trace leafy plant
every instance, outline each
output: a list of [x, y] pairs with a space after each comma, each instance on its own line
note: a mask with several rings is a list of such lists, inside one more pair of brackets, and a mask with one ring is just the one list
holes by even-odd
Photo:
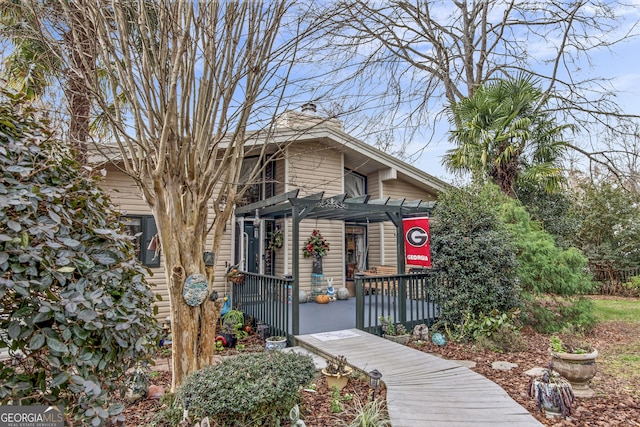
[[339, 413], [343, 411], [343, 406], [342, 408], [340, 389], [339, 391], [337, 387], [332, 387], [331, 395], [332, 393], [331, 407], [332, 413]]
[[334, 357], [327, 360], [327, 363], [325, 368], [325, 372], [332, 375], [347, 375], [351, 373], [351, 368], [347, 365], [347, 361], [345, 356], [340, 355], [335, 357]]
[[520, 306], [520, 288], [516, 273], [517, 264], [515, 243], [500, 215], [500, 202], [504, 197], [495, 186], [482, 187], [472, 186], [448, 190], [440, 195], [431, 221], [431, 248], [434, 271], [432, 285], [429, 291], [433, 299], [437, 301], [440, 310], [439, 317], [441, 325], [459, 325], [462, 321], [462, 313], [468, 311], [474, 313], [488, 313], [495, 309], [503, 313]]
[[7, 347], [11, 360], [0, 365], [0, 404], [15, 402], [44, 405], [63, 404], [68, 417], [84, 424], [101, 425], [110, 419], [117, 422], [123, 406], [111, 400], [114, 391], [125, 391], [125, 373], [137, 364], [151, 359], [160, 331], [155, 320], [153, 304], [156, 298], [145, 279], [148, 272], [138, 261], [130, 237], [125, 234], [117, 213], [106, 195], [98, 188], [96, 179], [81, 171], [81, 166], [47, 128], [48, 122], [39, 120], [37, 112], [24, 105], [17, 106], [9, 101], [0, 101], [0, 330], [6, 331], [6, 340], [0, 341], [0, 346]]
[[245, 338], [248, 334], [244, 329], [244, 313], [241, 311], [236, 309], [232, 309], [225, 314], [222, 318], [222, 332], [236, 335], [238, 339]]
[[579, 342], [575, 339], [568, 342], [564, 342], [561, 338], [556, 335], [550, 336], [550, 345], [553, 352], [560, 353], [585, 354], [593, 352], [593, 348], [590, 343], [583, 342]]
[[406, 327], [401, 323], [397, 323], [397, 324], [393, 322], [393, 318], [391, 316], [385, 317], [380, 315], [379, 319], [383, 333], [386, 335], [395, 336], [399, 336], [408, 334]]
[[386, 404], [383, 400], [377, 399], [370, 400], [364, 403], [357, 397], [354, 401], [354, 405], [347, 411], [348, 417], [346, 417], [353, 420], [349, 422], [342, 421], [342, 425], [346, 427], [368, 427], [372, 426], [379, 427], [389, 427], [392, 425], [386, 409]]
[[[298, 403], [301, 386], [308, 383], [313, 377], [315, 369], [312, 357], [295, 353], [275, 352], [263, 352], [261, 353], [245, 353], [225, 360], [214, 366], [209, 366], [186, 377], [184, 383], [176, 392], [175, 406], [183, 409], [188, 408], [190, 418], [196, 421], [208, 416], [215, 420], [216, 426], [263, 425], [279, 425], [289, 414], [291, 408]], [[162, 424], [161, 414], [155, 421]]]
[[324, 238], [319, 230], [314, 229], [312, 233], [309, 237], [305, 242], [303, 248], [303, 256], [306, 258], [317, 256], [320, 257], [324, 257], [328, 253], [329, 249], [329, 244]]

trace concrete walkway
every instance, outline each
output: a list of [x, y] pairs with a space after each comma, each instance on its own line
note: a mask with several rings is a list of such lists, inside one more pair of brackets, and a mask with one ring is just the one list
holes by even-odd
[[387, 406], [393, 427], [472, 426], [520, 426], [524, 427], [543, 426], [532, 415], [515, 401], [498, 385], [486, 378], [455, 362], [439, 358], [356, 329], [296, 336], [296, 344], [326, 358], [343, 355], [351, 366], [365, 372], [377, 369], [383, 374], [382, 380], [387, 388]]

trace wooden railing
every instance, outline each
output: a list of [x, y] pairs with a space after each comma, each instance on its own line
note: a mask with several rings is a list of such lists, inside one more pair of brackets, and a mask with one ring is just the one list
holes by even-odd
[[434, 275], [429, 272], [423, 272], [409, 274], [372, 276], [356, 275], [356, 328], [379, 335], [381, 334], [381, 323], [380, 318], [392, 318], [393, 323], [403, 323], [410, 332], [415, 325], [422, 324], [433, 325], [438, 315], [438, 309], [437, 302], [432, 300], [428, 292], [431, 281], [434, 280]]
[[291, 337], [290, 309], [292, 298], [293, 279], [262, 275], [244, 272], [244, 279], [243, 283], [234, 283], [232, 287], [232, 297], [233, 305], [247, 315], [266, 325], [269, 329], [269, 335], [277, 335]]

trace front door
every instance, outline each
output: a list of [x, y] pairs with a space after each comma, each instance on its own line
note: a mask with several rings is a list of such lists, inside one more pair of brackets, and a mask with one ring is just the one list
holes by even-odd
[[245, 268], [247, 272], [256, 273], [260, 273], [260, 228], [253, 225], [254, 223], [246, 222], [244, 223], [243, 242], [244, 251], [243, 258], [245, 261]]

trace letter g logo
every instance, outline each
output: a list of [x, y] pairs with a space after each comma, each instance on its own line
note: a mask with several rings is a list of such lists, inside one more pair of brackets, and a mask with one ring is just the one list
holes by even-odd
[[427, 244], [429, 238], [428, 234], [424, 228], [416, 226], [409, 229], [406, 233], [406, 239], [408, 244], [414, 247], [421, 247]]

